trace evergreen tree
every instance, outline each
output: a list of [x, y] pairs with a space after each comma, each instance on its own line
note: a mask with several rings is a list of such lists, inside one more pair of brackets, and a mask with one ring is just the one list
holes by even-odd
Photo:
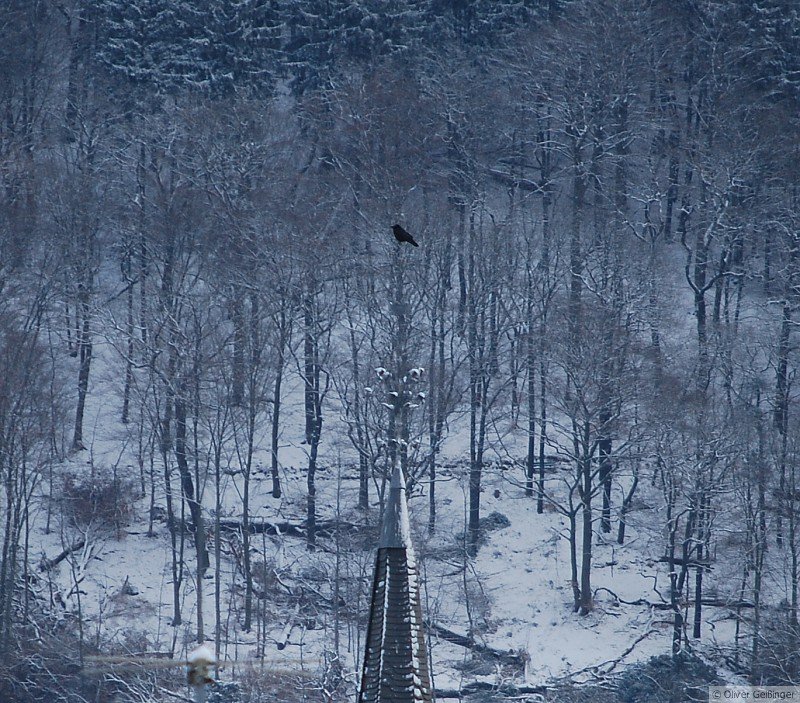
[[275, 51], [281, 24], [275, 3], [264, 0], [220, 0], [214, 3], [196, 2], [176, 3], [166, 0], [101, 0], [98, 58], [113, 73], [157, 93], [190, 87], [206, 90], [215, 95], [224, 94], [234, 87], [262, 87], [271, 85], [275, 69]]
[[738, 26], [742, 34], [742, 52], [744, 66], [753, 72], [756, 85], [775, 100], [790, 99], [796, 103], [800, 98], [800, 6], [793, 0], [758, 0], [750, 3], [735, 3], [734, 11], [738, 13]]
[[326, 76], [348, 64], [364, 64], [389, 55], [416, 52], [424, 42], [431, 39], [428, 26], [431, 18], [430, 0], [300, 0], [287, 2], [284, 8], [285, 22], [290, 34], [284, 49], [294, 88], [300, 92], [324, 84]]
[[[162, 69], [154, 42], [157, 22], [165, 20], [162, 11], [166, 3], [161, 0], [102, 0], [99, 7], [100, 21], [97, 57], [101, 63], [105, 65], [112, 74], [120, 75], [137, 85], [148, 85], [159, 89], [163, 84]], [[162, 34], [171, 30], [167, 27], [162, 27]]]
[[503, 36], [542, 20], [553, 20], [559, 15], [569, 0], [429, 0], [429, 17], [428, 26], [434, 28], [431, 34], [431, 39], [446, 37], [475, 44], [494, 44]]
[[225, 93], [234, 87], [251, 87], [262, 89], [272, 85], [277, 68], [277, 52], [281, 27], [281, 18], [275, 3], [268, 0], [221, 0], [210, 5], [205, 11], [203, 25], [198, 33], [201, 61], [206, 72], [209, 89], [214, 93]]

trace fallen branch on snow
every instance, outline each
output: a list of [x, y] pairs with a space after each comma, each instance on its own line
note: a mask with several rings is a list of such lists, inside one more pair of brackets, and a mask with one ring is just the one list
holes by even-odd
[[[598, 587], [594, 592], [595, 597], [601, 590], [609, 593], [616, 601], [625, 605], [642, 606], [652, 607], [655, 610], [674, 610], [673, 605], [668, 602], [653, 602], [643, 598], [632, 601], [625, 600], [609, 589], [604, 587]], [[713, 607], [730, 608], [755, 608], [754, 604], [746, 601], [728, 601], [723, 599], [711, 598], [702, 598], [701, 605]], [[679, 602], [681, 606], [693, 606], [696, 602], [693, 600]]]
[[45, 572], [52, 569], [73, 553], [83, 548], [85, 544], [85, 540], [82, 539], [70, 547], [64, 549], [59, 555], [52, 559], [43, 558], [38, 565], [38, 570], [41, 572]]
[[472, 638], [455, 632], [434, 623], [429, 622], [427, 625], [430, 631], [445, 640], [451, 643], [471, 650], [475, 652], [492, 658], [506, 664], [510, 664], [523, 669], [525, 665], [526, 658], [524, 654], [518, 653], [511, 650], [507, 651], [503, 651], [495, 649], [487, 645], [477, 642]]
[[[258, 521], [250, 521], [247, 526], [249, 534], [264, 534], [276, 536], [288, 536], [305, 538], [307, 534], [307, 527], [305, 523], [301, 523]], [[331, 520], [317, 522], [314, 533], [319, 537], [332, 537], [336, 530], [356, 531], [363, 526], [357, 524]], [[236, 520], [220, 520], [220, 531], [240, 533], [244, 530], [243, 522]]]
[[472, 694], [485, 691], [490, 692], [500, 693], [513, 696], [522, 695], [543, 694], [550, 690], [545, 686], [516, 686], [512, 684], [495, 684], [477, 681], [465, 685], [458, 689], [435, 689], [435, 699], [455, 698], [459, 699]]

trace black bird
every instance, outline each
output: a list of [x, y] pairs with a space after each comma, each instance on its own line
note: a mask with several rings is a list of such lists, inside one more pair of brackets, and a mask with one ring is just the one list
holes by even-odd
[[416, 247], [419, 246], [411, 234], [398, 224], [394, 224], [392, 228], [393, 233], [395, 238], [398, 242], [402, 243], [406, 242], [411, 244]]

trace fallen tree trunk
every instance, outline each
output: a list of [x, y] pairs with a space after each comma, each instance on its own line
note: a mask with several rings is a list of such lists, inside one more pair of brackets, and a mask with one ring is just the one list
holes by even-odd
[[491, 692], [504, 694], [510, 696], [544, 694], [549, 690], [546, 686], [515, 686], [511, 684], [504, 684], [500, 686], [486, 682], [473, 682], [463, 686], [459, 689], [435, 689], [435, 695], [436, 699], [456, 698], [460, 699], [469, 695], [480, 692]]
[[284, 650], [288, 644], [291, 633], [297, 623], [297, 619], [300, 611], [300, 603], [298, 602], [292, 615], [288, 618], [284, 628], [280, 636], [277, 641], [277, 650]]
[[[251, 521], [247, 525], [247, 529], [250, 534], [265, 534], [278, 536], [281, 535], [301, 537], [305, 537], [305, 528], [301, 525], [286, 522], [276, 523], [264, 521], [259, 522]], [[244, 531], [245, 527], [241, 521], [233, 520], [220, 520], [219, 525], [220, 530], [224, 532], [231, 532], [240, 533]]]
[[701, 567], [704, 569], [711, 569], [712, 567], [711, 561], [707, 560], [689, 559], [684, 559], [680, 557], [673, 557], [663, 556], [656, 560], [660, 563], [669, 563], [681, 566], [696, 567]]
[[[738, 601], [729, 601], [711, 598], [701, 598], [701, 604], [705, 606], [719, 607], [740, 608], [750, 609], [755, 608], [755, 603], [744, 601], [736, 602]], [[689, 601], [688, 605], [694, 605], [695, 601]]]
[[[596, 595], [601, 592], [606, 592], [612, 596], [617, 602], [625, 605], [642, 606], [652, 607], [655, 610], [673, 610], [674, 608], [672, 604], [668, 602], [653, 602], [643, 598], [632, 601], [624, 600], [611, 590], [604, 587], [595, 589], [594, 594]], [[754, 604], [746, 601], [727, 601], [723, 599], [713, 598], [702, 598], [701, 605], [713, 607], [744, 608], [755, 608]], [[695, 606], [695, 600], [681, 601], [680, 606]]]
[[70, 547], [66, 548], [57, 556], [52, 559], [47, 559], [43, 558], [38, 565], [38, 570], [41, 572], [45, 572], [52, 569], [71, 554], [83, 548], [85, 544], [85, 540], [82, 539]]
[[[250, 521], [247, 526], [248, 532], [252, 534], [264, 534], [276, 536], [288, 536], [305, 538], [307, 531], [305, 522], [298, 523], [259, 521]], [[356, 531], [362, 528], [361, 525], [332, 520], [316, 522], [315, 531], [316, 536], [332, 537], [336, 530], [345, 531]], [[220, 531], [240, 533], [244, 529], [243, 522], [236, 520], [220, 520]]]
[[470, 637], [455, 632], [437, 624], [428, 622], [427, 626], [430, 631], [443, 639], [451, 643], [471, 650], [477, 653], [494, 659], [501, 662], [519, 667], [520, 669], [524, 668], [526, 659], [524, 655], [511, 650], [505, 651], [498, 650], [476, 641]]

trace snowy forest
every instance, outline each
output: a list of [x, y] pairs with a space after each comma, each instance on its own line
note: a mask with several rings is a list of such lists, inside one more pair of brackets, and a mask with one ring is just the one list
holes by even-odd
[[[1, 0], [0, 19], [0, 700], [11, 703], [156, 703], [192, 699], [182, 672], [166, 667], [205, 641], [221, 661], [208, 700], [225, 703], [356, 700], [378, 536], [392, 466], [398, 461], [405, 475], [436, 699], [679, 703], [707, 699], [707, 686], [719, 681], [800, 686], [800, 392], [796, 380], [800, 313], [800, 4], [784, 0]], [[420, 245], [395, 240], [395, 223]]]

